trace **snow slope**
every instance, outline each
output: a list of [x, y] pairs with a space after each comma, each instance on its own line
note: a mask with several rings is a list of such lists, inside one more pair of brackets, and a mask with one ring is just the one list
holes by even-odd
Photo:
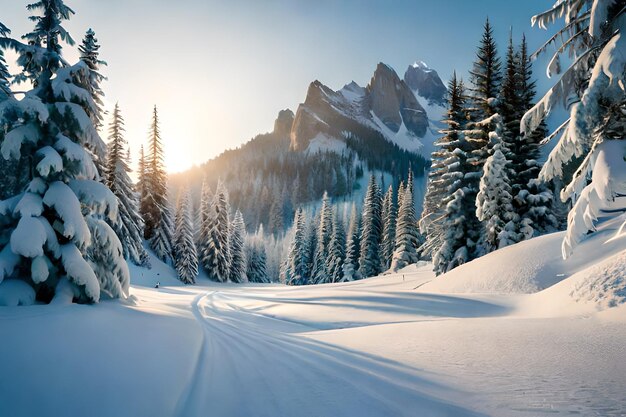
[[[216, 284], [202, 278], [197, 286], [181, 286], [170, 268], [154, 259], [152, 271], [132, 267], [131, 298], [126, 302], [105, 301], [96, 306], [61, 305], [0, 308], [0, 415], [12, 416], [312, 416], [550, 416], [554, 415], [619, 416], [626, 414], [626, 310], [624, 288], [624, 251], [615, 246], [605, 250], [605, 239], [590, 240], [578, 249], [598, 262], [566, 264], [551, 255], [560, 251], [560, 234], [537, 239], [492, 254], [489, 262], [478, 260], [466, 265], [464, 274], [443, 276], [474, 293], [450, 294], [425, 262], [395, 274], [349, 283], [290, 288], [276, 284]], [[494, 271], [499, 265], [507, 265], [509, 284]], [[499, 281], [490, 287], [483, 275]], [[524, 268], [536, 260], [537, 266]]]
[[562, 259], [561, 245], [565, 232], [550, 234], [509, 246], [461, 266], [441, 276], [424, 286], [423, 291], [458, 293], [533, 293], [547, 288], [601, 261], [626, 250], [626, 235], [616, 236], [620, 225], [624, 220], [621, 216], [599, 226], [598, 231], [580, 244], [574, 255], [566, 260]]

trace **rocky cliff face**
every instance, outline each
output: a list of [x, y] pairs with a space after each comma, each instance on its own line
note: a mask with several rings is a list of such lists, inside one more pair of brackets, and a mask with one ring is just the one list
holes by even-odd
[[292, 129], [294, 120], [294, 114], [290, 109], [286, 109], [280, 111], [274, 124], [274, 128], [273, 133], [281, 137], [288, 137]]
[[419, 139], [425, 136], [429, 127], [428, 116], [409, 87], [390, 66], [380, 63], [367, 87], [361, 87], [353, 81], [337, 92], [317, 81], [310, 84], [305, 101], [298, 107], [291, 132], [291, 150], [302, 151], [307, 150], [311, 142], [320, 135], [342, 141], [345, 132], [352, 132], [367, 141], [368, 133], [382, 134], [391, 142], [396, 143], [402, 148], [418, 153], [423, 146]]
[[442, 81], [436, 71], [428, 67], [424, 62], [419, 61], [409, 66], [404, 75], [404, 81], [415, 94], [422, 97], [427, 100], [429, 104], [434, 104], [444, 106], [447, 89]]
[[394, 132], [398, 132], [403, 122], [406, 125], [407, 129], [419, 137], [423, 137], [428, 126], [428, 121], [426, 113], [404, 81], [401, 80], [392, 68], [382, 63], [379, 63], [367, 89], [369, 96], [370, 106], [373, 113], [390, 129]]

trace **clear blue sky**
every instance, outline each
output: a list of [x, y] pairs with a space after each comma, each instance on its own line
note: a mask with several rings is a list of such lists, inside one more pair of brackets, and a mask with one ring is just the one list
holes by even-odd
[[[336, 89], [353, 80], [365, 86], [379, 60], [389, 64], [402, 76], [407, 66], [417, 60], [422, 60], [438, 71], [445, 82], [455, 68], [464, 77], [471, 64], [487, 15], [496, 29], [500, 50], [504, 51], [510, 26], [517, 40], [525, 31], [532, 49], [546, 39], [547, 32], [530, 27], [530, 16], [552, 6], [551, 0], [515, 1], [491, 0], [314, 0], [242, 0], [236, 1], [184, 0], [65, 0], [77, 13], [66, 26], [78, 41], [88, 27], [93, 27], [102, 45], [102, 56], [110, 65], [102, 71], [110, 78], [104, 86], [109, 104], [119, 101], [127, 122], [128, 138], [134, 154], [146, 139], [152, 104], [157, 104], [161, 112], [168, 168], [174, 171], [205, 161], [226, 149], [238, 146], [258, 133], [269, 131], [279, 110], [286, 108], [294, 110], [304, 98], [308, 84], [315, 78]], [[3, 22], [18, 36], [30, 29], [25, 6], [30, 0], [0, 0]], [[74, 59], [77, 54], [66, 47], [68, 57]], [[545, 72], [542, 67], [534, 69], [540, 75]]]

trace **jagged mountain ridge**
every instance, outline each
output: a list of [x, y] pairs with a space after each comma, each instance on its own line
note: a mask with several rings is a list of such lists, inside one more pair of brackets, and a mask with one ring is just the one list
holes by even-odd
[[[353, 81], [337, 92], [317, 81], [310, 84], [305, 101], [298, 108], [296, 115], [290, 109], [280, 110], [272, 132], [259, 135], [237, 149], [229, 150], [199, 167], [171, 176], [171, 191], [175, 196], [179, 187], [187, 183], [191, 188], [193, 198], [197, 207], [202, 182], [206, 179], [213, 190], [219, 178], [225, 182], [231, 197], [231, 205], [242, 210], [249, 230], [253, 230], [261, 223], [271, 230], [269, 214], [271, 207], [278, 201], [283, 205], [285, 226], [290, 223], [295, 207], [317, 201], [326, 190], [335, 198], [360, 202], [362, 185], [368, 172], [376, 171], [397, 182], [405, 177], [410, 166], [418, 179], [417, 184], [426, 183], [419, 178], [423, 175], [429, 159], [421, 140], [428, 140], [432, 145], [434, 128], [421, 101], [429, 108], [425, 98], [414, 95], [410, 87], [387, 65], [379, 64], [369, 84], [363, 88]], [[415, 190], [419, 200], [420, 190]]]
[[[422, 63], [409, 66], [405, 75], [405, 80], [400, 79], [395, 71], [386, 64], [379, 63], [367, 87], [362, 87], [353, 81], [339, 90], [335, 91], [316, 80], [309, 85], [305, 100], [297, 109], [291, 134], [290, 148], [295, 151], [320, 150], [320, 141], [327, 144], [326, 149], [341, 149], [340, 143], [345, 141], [345, 131], [354, 134], [366, 141], [370, 136], [382, 134], [389, 142], [396, 144], [401, 148], [428, 158], [433, 140], [437, 135], [436, 130], [431, 127], [426, 109], [420, 103], [419, 97], [431, 106], [437, 106], [444, 102], [445, 87], [436, 72]], [[329, 138], [335, 141], [334, 146], [328, 146]]]

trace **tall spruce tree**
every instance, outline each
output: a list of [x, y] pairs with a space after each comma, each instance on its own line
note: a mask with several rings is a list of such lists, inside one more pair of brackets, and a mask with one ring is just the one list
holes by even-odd
[[162, 145], [157, 107], [155, 106], [153, 112], [149, 141], [148, 155], [145, 160], [144, 177], [145, 192], [140, 203], [140, 212], [144, 221], [144, 236], [159, 259], [166, 262], [172, 259], [172, 241], [173, 229], [172, 218], [167, 198], [167, 177], [164, 166]]
[[514, 221], [517, 215], [513, 210], [512, 199], [513, 201], [511, 186], [509, 182], [509, 162], [505, 157], [506, 149], [501, 143], [494, 145], [494, 152], [487, 160], [484, 167], [484, 172], [480, 184], [480, 190], [477, 195], [476, 204], [477, 209], [476, 214], [479, 220], [483, 222], [483, 232], [479, 244], [481, 254], [486, 254], [509, 245], [518, 241], [516, 226]]
[[309, 263], [306, 236], [306, 216], [301, 207], [296, 210], [293, 224], [294, 230], [293, 237], [289, 249], [287, 260], [287, 283], [290, 285], [304, 285], [308, 283], [307, 275], [308, 271], [307, 263]]
[[458, 266], [471, 260], [478, 238], [479, 222], [476, 216], [475, 203], [476, 194], [474, 172], [474, 168], [468, 160], [473, 146], [466, 140], [466, 98], [463, 82], [453, 77], [450, 82], [449, 89], [447, 119], [444, 123], [449, 127], [441, 131], [444, 135], [438, 142], [438, 146], [442, 149], [445, 166], [441, 175], [441, 185], [445, 197], [442, 201], [442, 214], [437, 219], [437, 227], [440, 232], [440, 236], [432, 236], [427, 244], [432, 244], [434, 269], [437, 274], [444, 273]]
[[87, 31], [82, 41], [78, 48], [80, 53], [80, 59], [88, 68], [89, 77], [85, 82], [85, 87], [89, 92], [94, 102], [96, 111], [91, 115], [95, 126], [99, 130], [103, 125], [103, 108], [104, 104], [103, 100], [104, 94], [100, 84], [107, 78], [99, 72], [101, 67], [108, 64], [99, 58], [99, 52], [100, 46], [93, 30], [90, 27]]
[[342, 281], [351, 281], [360, 279], [360, 275], [358, 271], [359, 267], [360, 247], [360, 236], [361, 232], [360, 223], [360, 217], [355, 204], [353, 203], [351, 208], [350, 219], [347, 235], [346, 254], [343, 267], [343, 274]]
[[335, 209], [332, 216], [332, 236], [329, 243], [328, 264], [328, 279], [322, 282], [339, 282], [343, 280], [343, 267], [346, 254], [346, 233], [341, 214]]
[[143, 223], [138, 210], [138, 197], [133, 188], [132, 182], [129, 175], [131, 171], [125, 156], [127, 145], [124, 135], [124, 121], [118, 104], [116, 102], [109, 127], [109, 138], [107, 158], [104, 175], [104, 182], [118, 199], [118, 215], [116, 221], [112, 225], [122, 244], [124, 257], [137, 265], [147, 266], [149, 257], [143, 246]]
[[318, 212], [317, 214], [309, 217], [307, 224], [306, 235], [307, 259], [305, 279], [307, 284], [311, 284], [315, 283], [314, 279], [315, 263], [315, 258], [318, 246], [318, 234], [320, 219], [320, 213]]
[[[477, 192], [483, 166], [490, 153], [492, 145], [491, 141], [492, 133], [495, 129], [493, 117], [497, 112], [496, 102], [499, 95], [501, 76], [501, 63], [498, 55], [492, 27], [487, 18], [484, 28], [483, 36], [480, 42], [470, 75], [471, 86], [470, 91], [470, 99], [471, 105], [467, 110], [471, 120], [467, 126], [465, 138], [472, 147], [467, 159], [472, 169], [464, 175], [471, 181], [469, 185], [473, 192]], [[473, 258], [476, 254], [469, 252], [468, 257]]]
[[[554, 189], [555, 185], [553, 181], [547, 183], [539, 179], [541, 169], [540, 156], [541, 158], [540, 144], [547, 135], [547, 127], [544, 119], [533, 131], [527, 133], [520, 131], [519, 144], [517, 155], [513, 155], [514, 170], [516, 171], [517, 184], [513, 183], [514, 206], [520, 217], [519, 233], [522, 240], [558, 230], [558, 220], [555, 214], [556, 206]], [[536, 83], [532, 77], [532, 65], [528, 53], [526, 38], [523, 36], [517, 57], [518, 90], [520, 95], [520, 105], [518, 109], [519, 129], [524, 113], [532, 108], [536, 93]]]
[[198, 219], [199, 229], [197, 235], [197, 247], [201, 257], [206, 253], [210, 233], [212, 214], [212, 210], [211, 206], [213, 199], [207, 180], [205, 178], [202, 183]]
[[318, 235], [317, 240], [317, 246], [314, 258], [312, 280], [316, 283], [326, 282], [329, 278], [328, 268], [329, 248], [329, 243], [332, 236], [332, 206], [327, 192], [325, 192], [323, 196], [321, 209], [320, 210], [319, 226], [317, 230]]
[[223, 183], [219, 181], [217, 187], [216, 192], [211, 203], [209, 216], [208, 235], [206, 245], [202, 257], [202, 263], [210, 279], [220, 282], [226, 282], [229, 277], [231, 262], [229, 238], [230, 230], [228, 195]]
[[394, 200], [394, 194], [392, 185], [390, 185], [384, 197], [382, 209], [383, 229], [382, 245], [381, 249], [382, 251], [381, 258], [383, 264], [381, 269], [386, 270], [390, 268], [396, 241], [396, 218], [398, 214], [395, 201]]
[[[0, 200], [3, 200], [20, 192], [24, 185], [25, 180], [27, 176], [23, 171], [26, 163], [20, 163], [27, 157], [21, 156], [18, 160], [10, 159], [6, 159], [0, 156], [0, 172], [6, 173], [9, 172], [13, 175], [4, 175], [0, 176]], [[0, 104], [8, 100], [15, 99], [11, 88], [11, 76], [8, 69], [4, 55], [4, 51], [5, 47], [0, 47]], [[10, 30], [0, 22], [0, 38], [10, 36]]]
[[[12, 97], [13, 95], [11, 88], [11, 76], [7, 66], [6, 60], [4, 54], [4, 48], [0, 48], [0, 102]], [[0, 37], [6, 37], [10, 35], [10, 30], [4, 25], [0, 21]]]
[[382, 222], [382, 199], [380, 189], [373, 174], [370, 177], [363, 208], [361, 241], [359, 265], [359, 271], [362, 277], [366, 278], [378, 275], [382, 272], [382, 266], [380, 254], [383, 227]]
[[189, 190], [186, 187], [180, 191], [177, 204], [176, 211], [173, 251], [174, 263], [178, 276], [179, 280], [186, 284], [194, 284], [198, 275], [198, 257], [193, 234], [193, 228]]
[[17, 80], [31, 80], [34, 88], [26, 93], [22, 100], [4, 103], [1, 116], [0, 150], [4, 158], [16, 161], [28, 155], [27, 184], [18, 194], [3, 202], [0, 226], [0, 280], [14, 278], [23, 280], [33, 287], [40, 301], [49, 301], [54, 296], [69, 295], [79, 302], [95, 302], [104, 297], [124, 297], [128, 295], [129, 281], [128, 267], [122, 256], [121, 242], [105, 220], [114, 221], [117, 215], [117, 200], [108, 188], [98, 181], [98, 174], [89, 150], [96, 149], [104, 152], [105, 146], [89, 116], [97, 110], [81, 82], [88, 74], [84, 64], [67, 65], [62, 57], [61, 41], [72, 45], [74, 41], [62, 25], [74, 12], [60, 0], [48, 0], [31, 4], [28, 10], [38, 13], [30, 18], [35, 24], [34, 30], [24, 36], [28, 45], [7, 37], [0, 38], [0, 48], [10, 47], [18, 53], [18, 63], [23, 69]]
[[398, 213], [395, 239], [395, 247], [392, 257], [391, 270], [396, 271], [405, 267], [418, 261], [419, 233], [415, 216], [415, 211], [414, 198], [411, 192], [411, 188], [407, 187], [404, 191], [403, 195], [398, 197], [403, 199]]
[[242, 213], [238, 210], [236, 210], [231, 223], [229, 240], [231, 261], [230, 276], [230, 280], [235, 283], [241, 283], [246, 281], [246, 261], [244, 243], [245, 245], [245, 224]]

